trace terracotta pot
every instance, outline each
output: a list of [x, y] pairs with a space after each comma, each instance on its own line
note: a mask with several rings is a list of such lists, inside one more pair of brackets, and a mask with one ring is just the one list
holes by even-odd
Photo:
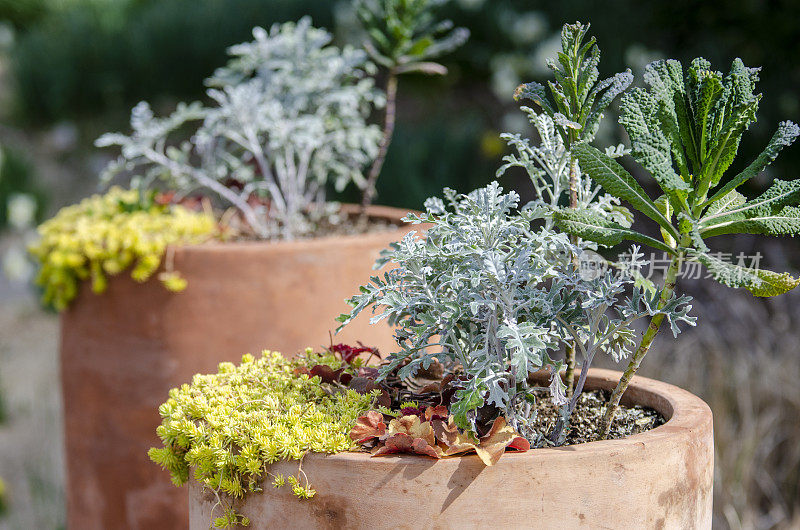
[[[300, 501], [285, 488], [265, 487], [263, 493], [251, 494], [235, 504], [237, 511], [251, 519], [250, 529], [299, 528], [395, 529], [474, 528], [585, 528], [711, 529], [713, 470], [712, 412], [701, 399], [679, 388], [658, 381], [636, 377], [626, 393], [622, 403], [650, 406], [669, 419], [665, 424], [647, 432], [619, 440], [594, 442], [561, 448], [534, 449], [526, 453], [506, 453], [494, 467], [485, 467], [475, 455], [438, 460], [408, 455], [373, 458], [367, 453], [308, 454], [301, 464], [317, 494], [314, 498]], [[207, 530], [216, 499], [195, 481], [190, 482], [190, 530]], [[612, 389], [621, 374], [612, 371], [592, 369], [586, 384], [586, 389]], [[298, 462], [280, 462], [270, 469], [273, 473], [297, 474]]]
[[[290, 356], [308, 346], [329, 345], [329, 332], [338, 326], [333, 319], [349, 307], [343, 302], [374, 274], [371, 267], [381, 251], [411, 228], [398, 226], [396, 230], [356, 236], [340, 236], [293, 242], [213, 243], [175, 249], [175, 267], [188, 281], [188, 288], [180, 294], [169, 293], [155, 280], [139, 285], [124, 274], [110, 280], [107, 292], [99, 296], [92, 293], [86, 284], [61, 319], [61, 365], [64, 405], [67, 475], [68, 523], [70, 529], [184, 529], [188, 515], [186, 492], [174, 488], [166, 474], [150, 462], [145, 452], [159, 443], [155, 430], [161, 421], [156, 409], [166, 398], [169, 389], [190, 380], [195, 373], [214, 372], [219, 361], [238, 361], [243, 353], [272, 349]], [[338, 342], [362, 341], [386, 351], [392, 346], [391, 332], [387, 325], [369, 326], [369, 315], [363, 315], [334, 340]], [[371, 215], [398, 223], [408, 210], [373, 206]]]

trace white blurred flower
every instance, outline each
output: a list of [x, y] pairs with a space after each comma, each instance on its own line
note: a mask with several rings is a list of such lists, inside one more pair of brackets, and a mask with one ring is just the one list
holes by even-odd
[[521, 134], [530, 130], [530, 125], [528, 120], [525, 115], [515, 110], [515, 111], [507, 113], [502, 117], [502, 126], [504, 131]]
[[504, 101], [511, 100], [514, 90], [522, 83], [518, 71], [518, 63], [521, 59], [513, 55], [503, 54], [493, 57], [490, 64], [491, 74], [491, 87], [496, 96]]
[[23, 283], [30, 281], [34, 273], [34, 268], [32, 263], [28, 259], [24, 249], [14, 246], [8, 249], [3, 257], [2, 264], [3, 274], [12, 281]]
[[547, 64], [548, 60], [556, 60], [558, 54], [561, 50], [561, 37], [560, 33], [556, 33], [541, 42], [536, 48], [530, 60], [531, 69], [534, 75], [541, 76], [550, 75], [550, 70]]
[[512, 40], [518, 44], [530, 44], [539, 39], [544, 35], [547, 29], [547, 24], [543, 15], [539, 12], [531, 11], [524, 13], [518, 14], [510, 24], [510, 33]]
[[31, 194], [15, 193], [10, 195], [7, 201], [7, 221], [12, 228], [19, 230], [23, 230], [29, 228], [34, 224], [37, 206], [35, 198]]
[[52, 149], [60, 153], [68, 152], [74, 150], [79, 140], [79, 133], [76, 125], [72, 122], [64, 121], [53, 126], [47, 134], [45, 140]]

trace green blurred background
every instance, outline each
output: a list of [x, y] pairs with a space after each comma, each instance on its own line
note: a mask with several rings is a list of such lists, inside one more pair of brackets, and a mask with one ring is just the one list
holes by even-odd
[[[27, 226], [97, 189], [97, 173], [114, 153], [98, 152], [91, 142], [107, 130], [127, 130], [129, 108], [145, 98], [161, 112], [169, 112], [179, 100], [203, 99], [203, 79], [225, 61], [227, 46], [250, 39], [251, 28], [311, 15], [315, 24], [333, 31], [340, 45], [354, 34], [355, 20], [347, 1], [295, 0], [0, 0], [0, 233], [0, 256], [5, 273], [23, 282], [30, 277], [20, 250], [32, 234]], [[737, 55], [749, 66], [763, 65], [760, 88], [764, 95], [758, 120], [742, 142], [738, 164], [746, 164], [765, 145], [780, 120], [800, 121], [800, 3], [795, 0], [591, 1], [451, 0], [444, 15], [473, 33], [465, 46], [443, 60], [451, 72], [444, 78], [408, 76], [401, 78], [398, 126], [379, 185], [378, 203], [415, 208], [446, 185], [466, 192], [491, 180], [505, 151], [499, 132], [531, 132], [510, 96], [519, 82], [548, 79], [545, 61], [559, 47], [558, 32], [563, 22], [589, 21], [603, 51], [601, 74], [609, 75], [631, 66], [640, 84], [643, 66], [653, 59], [706, 57], [723, 72]], [[676, 342], [660, 339], [643, 372], [689, 388], [709, 401], [716, 414], [717, 464], [714, 525], [723, 528], [800, 528], [800, 361], [800, 296], [794, 293], [774, 300], [754, 300], [748, 294], [686, 281], [685, 290], [696, 297], [701, 327], [685, 334]], [[57, 319], [40, 311], [25, 286], [0, 279], [0, 396], [7, 410], [5, 425], [0, 425], [0, 471], [9, 492], [9, 508], [0, 528], [59, 528], [63, 523], [59, 398], [53, 387], [57, 380]], [[773, 241], [758, 246], [765, 257], [763, 264], [782, 270], [798, 270], [800, 251], [795, 240]], [[797, 178], [800, 148], [788, 149], [766, 175], [753, 181], [748, 193], [757, 193], [772, 177]], [[608, 117], [598, 139], [602, 144], [626, 141], [613, 115]], [[722, 238], [723, 250], [753, 252], [754, 237]], [[521, 175], [509, 175], [501, 181], [526, 196], [530, 191]], [[356, 190], [347, 190], [341, 199], [354, 199]]]
[[[498, 131], [525, 130], [525, 124], [510, 97], [517, 83], [548, 77], [544, 61], [558, 45], [557, 31], [565, 21], [590, 21], [604, 53], [601, 69], [608, 75], [629, 66], [638, 74], [648, 61], [667, 56], [682, 59], [704, 56], [725, 72], [733, 58], [740, 55], [747, 65], [763, 65], [761, 88], [765, 95], [758, 122], [742, 145], [743, 160], [761, 150], [780, 119], [800, 120], [800, 107], [796, 95], [800, 82], [800, 41], [796, 21], [800, 15], [800, 3], [786, 0], [767, 2], [751, 0], [688, 2], [579, 1], [543, 2], [512, 0], [452, 0], [445, 15], [473, 32], [468, 44], [444, 60], [452, 72], [445, 78], [406, 77], [402, 80], [398, 132], [380, 183], [381, 202], [414, 208], [445, 185], [468, 190], [492, 178], [503, 146], [497, 139]], [[0, 119], [4, 125], [32, 133], [48, 131], [57, 136], [49, 139], [68, 149], [61, 156], [80, 157], [97, 167], [100, 155], [91, 151], [91, 141], [104, 130], [126, 129], [129, 108], [144, 98], [168, 112], [176, 100], [203, 98], [203, 79], [225, 61], [225, 47], [249, 39], [252, 27], [311, 15], [316, 25], [331, 29], [343, 44], [356, 24], [346, 2], [301, 0], [0, 0], [0, 44], [4, 52]], [[800, 160], [800, 150], [790, 150], [773, 167], [774, 173], [787, 176]], [[613, 141], [618, 133], [611, 119], [606, 122], [605, 140]], [[73, 196], [50, 197], [53, 207]], [[82, 177], [90, 182], [95, 176], [87, 168]]]

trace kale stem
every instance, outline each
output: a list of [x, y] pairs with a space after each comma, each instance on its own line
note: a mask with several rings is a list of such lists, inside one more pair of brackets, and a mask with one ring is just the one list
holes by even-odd
[[574, 209], [578, 207], [577, 184], [578, 174], [577, 175], [578, 167], [578, 160], [573, 157], [571, 161], [569, 179], [570, 208]]
[[[565, 350], [565, 359], [566, 367], [565, 376], [566, 392], [567, 396], [572, 396], [574, 388], [574, 374], [576, 362], [575, 357], [576, 351], [575, 342], [568, 344]], [[570, 204], [570, 208], [574, 209], [578, 207], [577, 192], [577, 169], [578, 161], [572, 157], [570, 164], [569, 184]], [[578, 241], [577, 237], [573, 235], [570, 238], [573, 245], [577, 245]], [[580, 266], [577, 256], [574, 259], [576, 268]]]
[[[621, 399], [644, 358], [648, 352], [656, 336], [665, 317], [664, 313], [659, 313], [652, 317], [639, 345], [628, 366], [613, 392], [602, 419], [597, 439], [601, 440], [607, 438], [609, 433]], [[664, 279], [664, 286], [659, 299], [658, 309], [662, 309], [673, 295], [681, 265], [684, 257], [683, 253], [678, 253], [673, 257]]]
[[398, 76], [395, 69], [389, 69], [386, 88], [386, 99], [385, 116], [383, 130], [383, 135], [379, 145], [379, 151], [371, 167], [363, 194], [359, 219], [359, 224], [365, 225], [367, 220], [367, 209], [372, 203], [377, 193], [376, 186], [377, 180], [381, 171], [390, 144], [394, 133], [396, 118], [396, 102], [398, 82]]

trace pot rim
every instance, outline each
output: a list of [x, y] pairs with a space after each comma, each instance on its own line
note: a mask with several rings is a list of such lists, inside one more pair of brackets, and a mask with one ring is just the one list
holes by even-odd
[[[174, 247], [176, 254], [234, 251], [262, 251], [269, 250], [280, 251], [284, 250], [295, 251], [306, 249], [317, 249], [331, 247], [338, 247], [343, 244], [358, 244], [373, 245], [377, 242], [385, 243], [387, 237], [396, 234], [396, 238], [400, 239], [402, 234], [411, 230], [421, 230], [417, 226], [410, 223], [404, 223], [401, 219], [411, 212], [419, 213], [414, 210], [380, 205], [370, 205], [367, 210], [370, 218], [388, 221], [397, 225], [390, 229], [358, 234], [332, 234], [288, 241], [284, 240], [245, 240], [223, 241], [213, 240], [196, 244], [182, 245]], [[356, 204], [342, 203], [342, 211], [350, 215], [357, 213], [360, 207]]]
[[[682, 437], [693, 438], [712, 426], [712, 412], [709, 406], [699, 397], [677, 386], [650, 378], [635, 376], [622, 398], [622, 403], [646, 406], [655, 410], [668, 419], [665, 423], [651, 430], [618, 439], [587, 442], [570, 446], [538, 448], [523, 452], [510, 451], [504, 454], [497, 465], [512, 465], [526, 459], [539, 458], [582, 458], [586, 459], [601, 458], [608, 454], [640, 449], [647, 445], [664, 443]], [[623, 373], [614, 370], [591, 368], [586, 381], [585, 390], [613, 390]], [[423, 456], [400, 454], [375, 458], [373, 462], [378, 459], [408, 465], [430, 466], [432, 460], [436, 463], [458, 462], [464, 458], [479, 458], [474, 454], [434, 460]], [[373, 458], [371, 454], [364, 452], [343, 452], [333, 454], [309, 453], [303, 459], [327, 458], [360, 465]]]

